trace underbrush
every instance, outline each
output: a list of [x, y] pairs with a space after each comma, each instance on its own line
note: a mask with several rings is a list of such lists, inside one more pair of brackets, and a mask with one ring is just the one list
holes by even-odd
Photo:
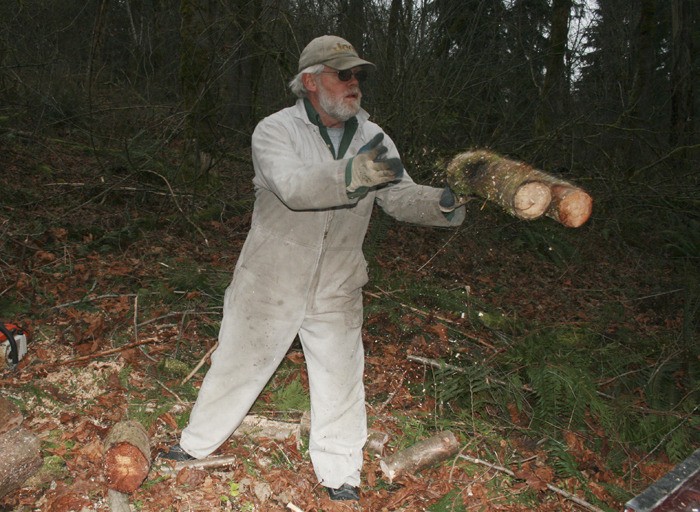
[[[365, 335], [370, 423], [392, 432], [389, 450], [403, 449], [439, 430], [454, 430], [464, 447], [450, 469], [475, 479], [494, 469], [473, 460], [512, 470], [516, 477], [498, 470], [478, 486], [461, 482], [431, 505], [430, 511], [463, 510], [465, 497], [483, 495], [530, 509], [536, 508], [551, 483], [610, 511], [650, 483], [645, 466], [653, 461], [667, 466], [686, 457], [699, 441], [700, 364], [697, 344], [700, 297], [698, 219], [692, 194], [648, 196], [645, 204], [623, 200], [617, 189], [596, 197], [596, 211], [588, 226], [568, 231], [549, 219], [527, 223], [516, 221], [487, 206], [470, 204], [469, 218], [462, 228], [449, 231], [398, 225], [378, 212], [364, 245], [373, 278], [365, 291]], [[19, 382], [10, 395], [29, 414], [64, 415], [66, 424], [88, 414], [103, 415], [95, 423], [112, 421], [112, 396], [124, 416], [136, 418], [168, 443], [185, 424], [218, 332], [223, 295], [250, 220], [250, 186], [237, 183], [250, 170], [243, 164], [195, 189], [190, 175], [179, 177], [163, 155], [154, 173], [142, 171], [151, 157], [133, 160], [113, 153], [109, 172], [95, 173], [96, 163], [79, 148], [37, 151], [30, 144], [13, 146], [3, 185], [8, 193], [0, 211], [0, 277], [0, 317], [28, 324], [33, 332], [29, 367], [43, 366], [35, 382]], [[254, 407], [254, 412], [295, 420], [309, 407], [302, 353], [296, 343]], [[73, 447], [56, 426], [45, 443], [64, 464]], [[92, 393], [71, 401], [57, 391], [77, 394], [81, 384]], [[60, 375], [75, 385], [58, 390], [50, 375]], [[383, 492], [397, 488], [376, 477], [372, 489]], [[62, 361], [80, 362], [81, 356], [93, 366], [60, 366]], [[80, 380], [95, 372], [89, 386]]]

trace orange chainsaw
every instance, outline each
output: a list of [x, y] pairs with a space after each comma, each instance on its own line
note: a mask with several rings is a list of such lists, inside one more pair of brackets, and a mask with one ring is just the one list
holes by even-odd
[[27, 353], [28, 331], [14, 324], [0, 322], [0, 366], [4, 365], [11, 369], [15, 368], [19, 362]]

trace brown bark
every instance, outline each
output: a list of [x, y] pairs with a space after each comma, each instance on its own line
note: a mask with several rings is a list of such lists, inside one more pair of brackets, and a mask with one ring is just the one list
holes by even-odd
[[1, 497], [18, 488], [41, 467], [42, 463], [39, 440], [36, 436], [21, 426], [22, 416], [17, 407], [5, 399], [0, 398], [0, 497]]
[[149, 436], [143, 426], [135, 421], [122, 421], [113, 426], [103, 443], [103, 469], [108, 488], [123, 493], [132, 493], [140, 486], [149, 473], [151, 461]]
[[532, 220], [546, 215], [568, 227], [578, 227], [585, 223], [591, 214], [592, 206], [592, 199], [585, 191], [573, 184], [550, 175], [525, 163], [509, 159], [488, 150], [475, 150], [456, 155], [447, 166], [447, 182], [454, 192], [461, 196], [476, 195], [497, 204], [510, 214], [525, 220]]
[[443, 461], [457, 454], [459, 450], [459, 444], [453, 433], [449, 431], [444, 431], [412, 446], [383, 459], [380, 463], [381, 470], [390, 482], [404, 474], [413, 474], [423, 469]]

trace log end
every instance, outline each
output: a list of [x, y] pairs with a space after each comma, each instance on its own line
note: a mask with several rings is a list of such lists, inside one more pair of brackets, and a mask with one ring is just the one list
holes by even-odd
[[592, 199], [590, 195], [583, 190], [578, 188], [567, 190], [567, 194], [562, 194], [557, 204], [553, 217], [566, 227], [577, 228], [587, 222], [592, 212]]
[[150, 467], [150, 462], [146, 456], [135, 446], [127, 442], [123, 442], [112, 446], [104, 455], [103, 463], [104, 473], [108, 488], [117, 491], [128, 494], [133, 492], [139, 488], [148, 475]]
[[518, 188], [513, 198], [513, 208], [516, 216], [522, 219], [529, 220], [535, 219], [543, 215], [547, 210], [551, 202], [552, 196], [550, 189], [546, 184], [538, 181], [531, 181], [525, 183]]

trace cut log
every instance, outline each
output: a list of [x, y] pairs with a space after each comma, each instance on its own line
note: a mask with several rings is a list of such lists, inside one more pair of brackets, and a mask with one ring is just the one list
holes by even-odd
[[0, 455], [0, 498], [17, 489], [42, 466], [43, 461], [41, 457], [40, 442], [34, 434], [21, 426], [23, 418], [17, 407], [7, 400], [0, 398]]
[[380, 461], [380, 467], [383, 473], [390, 483], [396, 478], [405, 474], [413, 474], [423, 469], [443, 461], [457, 454], [459, 450], [459, 444], [453, 433], [449, 431], [443, 431], [410, 447], [395, 453]]
[[364, 449], [367, 453], [373, 456], [381, 457], [389, 440], [389, 435], [384, 432], [371, 429], [369, 428], [367, 440], [365, 444]]
[[568, 227], [579, 227], [587, 221], [592, 211], [592, 199], [585, 191], [573, 184], [555, 177], [522, 162], [506, 158], [494, 152], [486, 150], [476, 150], [458, 154], [448, 164], [446, 174], [448, 184], [458, 196], [477, 195], [500, 206], [511, 215], [526, 220], [532, 220], [545, 215]]
[[108, 494], [108, 501], [110, 512], [131, 512], [131, 508], [129, 502], [129, 495], [115, 490], [109, 489]]
[[115, 424], [106, 437], [103, 444], [103, 472], [109, 489], [123, 493], [129, 494], [137, 490], [149, 473], [151, 463], [150, 444], [148, 434], [142, 425], [136, 421], [127, 420]]
[[591, 215], [592, 209], [592, 200], [591, 196], [581, 189], [575, 186], [565, 183], [553, 184], [551, 185], [552, 201], [545, 215], [568, 227], [579, 227], [585, 223]]

